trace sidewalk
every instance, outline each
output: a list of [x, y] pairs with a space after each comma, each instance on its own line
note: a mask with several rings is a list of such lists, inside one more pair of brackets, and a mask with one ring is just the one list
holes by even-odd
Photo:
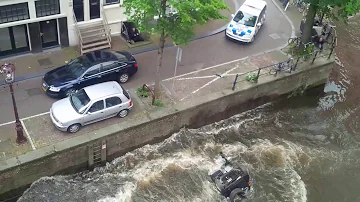
[[284, 13], [290, 20], [292, 23], [294, 27], [293, 26], [295, 33], [294, 31], [295, 36], [300, 36], [300, 28], [301, 20], [303, 19], [303, 15], [298, 10], [295, 6], [289, 6], [285, 12], [284, 9], [282, 6], [282, 0], [272, 0], [280, 10], [280, 12]]
[[[16, 71], [16, 76], [15, 80], [19, 81], [36, 77], [43, 76], [47, 72], [54, 68], [64, 65], [68, 61], [79, 56], [78, 48], [76, 45], [75, 47], [59, 48], [50, 49], [38, 54], [33, 54], [31, 53], [12, 57], [8, 58], [0, 59], [0, 64], [7, 62], [15, 64], [17, 68]], [[151, 37], [150, 42], [146, 43], [142, 43], [138, 45], [128, 45], [118, 36], [112, 36], [112, 50], [119, 51], [125, 50], [130, 52], [133, 54], [137, 54], [149, 51], [156, 50], [158, 47], [158, 38], [154, 36]], [[196, 39], [201, 38], [215, 34], [220, 32], [225, 29], [224, 27], [228, 22], [227, 18], [224, 20], [214, 20], [204, 25], [201, 25], [195, 28], [194, 32], [196, 35]], [[228, 18], [235, 9], [235, 2], [232, 0], [225, 0], [229, 7], [231, 11], [222, 11], [221, 13]], [[173, 46], [172, 40], [167, 40], [166, 47]], [[0, 76], [0, 86], [5, 84], [4, 78]]]

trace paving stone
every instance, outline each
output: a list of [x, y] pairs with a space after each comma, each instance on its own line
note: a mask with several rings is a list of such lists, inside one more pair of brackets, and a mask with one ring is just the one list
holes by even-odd
[[[29, 140], [25, 144], [19, 145], [16, 142], [16, 138], [17, 136], [15, 128], [15, 124], [7, 124], [9, 125], [0, 126], [0, 161], [4, 161], [5, 160], [25, 153], [32, 150]], [[24, 134], [25, 136], [25, 131]]]
[[34, 96], [38, 95], [43, 94], [43, 91], [39, 88], [30, 88], [32, 89], [27, 89], [26, 91], [29, 96]]
[[41, 59], [37, 60], [40, 66], [48, 66], [53, 64], [50, 59], [51, 58], [43, 58], [45, 59]]

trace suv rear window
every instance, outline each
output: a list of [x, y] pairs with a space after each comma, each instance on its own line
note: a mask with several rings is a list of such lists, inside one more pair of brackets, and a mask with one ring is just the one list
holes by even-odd
[[130, 99], [130, 96], [128, 92], [121, 86], [122, 90], [123, 90], [123, 94], [129, 99]]

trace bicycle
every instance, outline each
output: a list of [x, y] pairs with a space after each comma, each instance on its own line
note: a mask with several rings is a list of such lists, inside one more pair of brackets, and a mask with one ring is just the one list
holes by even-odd
[[299, 37], [295, 37], [297, 38], [290, 38], [288, 41], [288, 45], [291, 52], [291, 55], [294, 55], [294, 51], [299, 47], [302, 42], [301, 43], [301, 38]]
[[279, 63], [273, 66], [274, 67], [270, 69], [269, 74], [271, 75], [275, 75], [276, 77], [277, 73], [282, 72], [289, 72], [289, 73], [291, 72], [294, 65], [293, 58], [290, 58], [288, 61]]
[[295, 5], [299, 11], [301, 13], [305, 12], [304, 11], [307, 7], [307, 3], [306, 3], [302, 0], [289, 0], [288, 4], [287, 4], [286, 8], [292, 6], [294, 6]]
[[314, 46], [315, 46], [313, 42], [309, 42], [305, 44], [304, 45], [304, 53], [306, 53], [302, 56], [304, 61], [308, 60], [313, 54], [314, 50]]
[[303, 5], [301, 6], [303, 6], [301, 10], [299, 8], [299, 12], [302, 13], [303, 17], [306, 17], [307, 15], [307, 13], [309, 9], [310, 4], [303, 2]]
[[325, 39], [324, 39], [326, 43], [330, 44], [334, 43], [334, 35], [335, 29], [333, 29], [337, 26], [330, 25], [328, 22], [324, 22], [326, 23], [323, 23], [322, 27], [322, 31], [321, 32], [324, 37], [325, 35]]

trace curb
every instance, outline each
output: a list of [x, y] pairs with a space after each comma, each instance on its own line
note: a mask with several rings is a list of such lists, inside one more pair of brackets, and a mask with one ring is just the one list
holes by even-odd
[[291, 38], [295, 37], [295, 27], [293, 23], [290, 19], [278, 4], [276, 1], [277, 0], [272, 0], [273, 3], [282, 14], [287, 20], [290, 24], [291, 26], [292, 31], [291, 32]]
[[[282, 9], [281, 6], [279, 6], [277, 2], [275, 1], [277, 0], [271, 0], [273, 3], [281, 13], [287, 20], [290, 24], [291, 28], [291, 36], [289, 37], [293, 38], [296, 37], [295, 34], [295, 27], [292, 21], [291, 20]], [[277, 48], [271, 50], [278, 50], [285, 54], [282, 50], [284, 48], [290, 43], [286, 42], [285, 44]], [[267, 50], [266, 52], [268, 52]]]
[[[44, 71], [27, 75], [18, 77], [15, 79], [14, 83], [30, 79], [41, 77], [45, 75], [48, 71], [49, 70], [45, 71]], [[205, 38], [218, 34], [222, 32], [226, 29], [227, 25], [227, 24], [222, 27], [213, 31], [211, 31], [208, 33], [201, 36], [199, 36], [189, 41], [190, 42]], [[159, 48], [155, 47], [157, 48], [151, 47], [147, 48], [145, 48], [141, 50], [135, 51], [129, 51], [131, 54], [136, 55], [156, 50]], [[237, 0], [232, 0], [235, 6], [235, 11], [237, 11], [238, 10], [240, 6]], [[164, 46], [164, 48], [168, 48], [176, 46], [173, 44], [169, 44]], [[5, 82], [0, 82], [0, 87], [7, 85]]]

